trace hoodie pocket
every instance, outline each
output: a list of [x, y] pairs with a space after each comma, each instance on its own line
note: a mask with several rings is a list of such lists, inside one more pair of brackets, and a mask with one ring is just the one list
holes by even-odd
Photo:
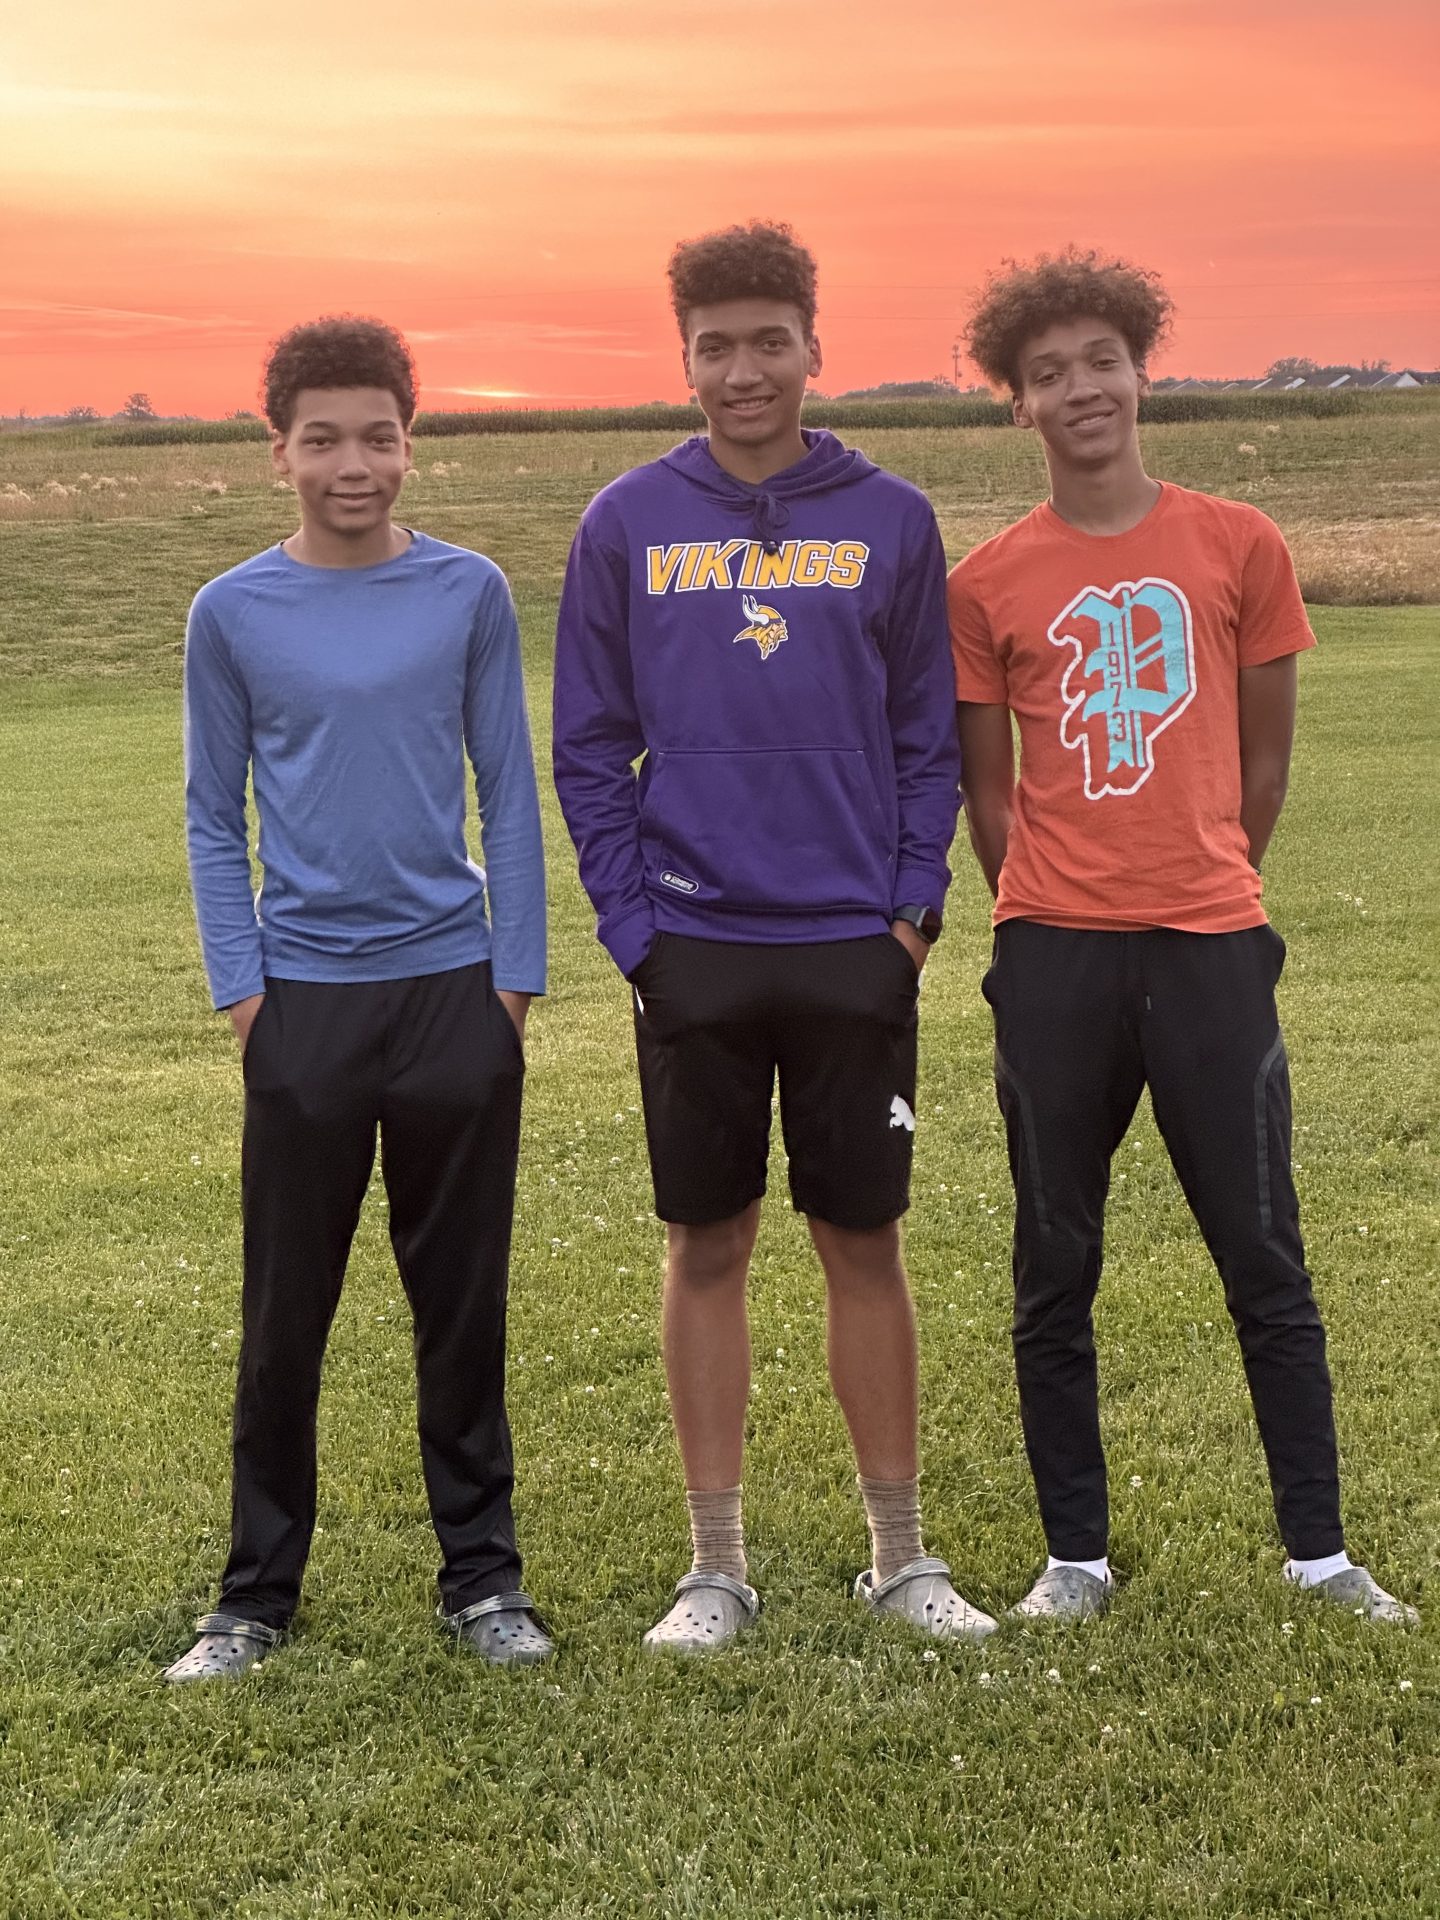
[[863, 749], [792, 748], [739, 751], [660, 751], [640, 809], [647, 882], [654, 893], [760, 912], [797, 912], [857, 909], [890, 913], [896, 830], [885, 814]]

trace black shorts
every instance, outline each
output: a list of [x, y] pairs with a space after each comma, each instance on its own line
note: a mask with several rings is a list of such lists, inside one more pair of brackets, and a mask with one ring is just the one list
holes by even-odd
[[804, 946], [719, 942], [661, 933], [633, 979], [638, 1060], [657, 1214], [670, 1223], [700, 1225], [727, 1219], [744, 1210], [765, 1192], [773, 1089], [777, 1072], [792, 1199], [797, 1211], [845, 1229], [870, 1230], [898, 1219], [908, 1206], [916, 1084], [918, 974], [906, 948], [889, 933]]

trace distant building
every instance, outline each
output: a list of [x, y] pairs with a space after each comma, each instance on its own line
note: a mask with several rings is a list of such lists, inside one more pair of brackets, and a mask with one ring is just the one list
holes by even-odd
[[1351, 369], [1334, 377], [1322, 377], [1307, 383], [1314, 387], [1330, 391], [1367, 391], [1371, 392], [1415, 390], [1432, 383], [1440, 383], [1440, 375], [1419, 373], [1412, 370], [1398, 370], [1382, 374], [1371, 371], [1360, 371]]
[[1420, 371], [1412, 368], [1383, 373], [1370, 369], [1348, 369], [1338, 372], [1333, 367], [1310, 375], [1270, 375], [1258, 380], [1253, 376], [1237, 379], [1188, 377], [1158, 379], [1152, 386], [1155, 394], [1214, 395], [1247, 393], [1274, 394], [1305, 391], [1356, 392], [1412, 391], [1440, 384], [1440, 371]]

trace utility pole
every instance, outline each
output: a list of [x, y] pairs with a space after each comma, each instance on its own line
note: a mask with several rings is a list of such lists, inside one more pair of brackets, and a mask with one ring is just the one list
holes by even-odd
[[960, 371], [962, 359], [961, 345], [958, 339], [952, 343], [952, 383], [958, 390], [960, 383]]

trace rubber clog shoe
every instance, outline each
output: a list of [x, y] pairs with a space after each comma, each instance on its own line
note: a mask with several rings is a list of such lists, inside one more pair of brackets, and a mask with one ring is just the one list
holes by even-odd
[[265, 1656], [283, 1637], [281, 1631], [221, 1611], [199, 1617], [195, 1623], [198, 1639], [189, 1651], [164, 1671], [163, 1679], [171, 1685], [226, 1678], [237, 1678], [261, 1662]]
[[1022, 1621], [1072, 1623], [1099, 1616], [1109, 1608], [1113, 1582], [1102, 1580], [1079, 1567], [1062, 1565], [1043, 1572], [1023, 1599], [1008, 1611], [1008, 1618]]
[[537, 1664], [551, 1657], [556, 1651], [555, 1643], [543, 1625], [530, 1595], [517, 1590], [486, 1598], [451, 1615], [440, 1609], [439, 1618], [455, 1634], [457, 1642], [491, 1665], [504, 1667]]
[[997, 1621], [965, 1600], [952, 1585], [949, 1565], [938, 1558], [923, 1557], [905, 1565], [876, 1585], [871, 1569], [860, 1573], [854, 1587], [855, 1597], [877, 1615], [896, 1617], [934, 1637], [961, 1639], [978, 1642], [996, 1631]]
[[1301, 1590], [1316, 1595], [1334, 1605], [1347, 1608], [1366, 1620], [1409, 1627], [1420, 1625], [1420, 1616], [1417, 1609], [1401, 1601], [1379, 1586], [1367, 1569], [1353, 1566]]
[[761, 1611], [761, 1601], [755, 1589], [724, 1574], [710, 1571], [692, 1571], [677, 1583], [672, 1607], [645, 1635], [642, 1643], [648, 1650], [692, 1654], [710, 1652], [729, 1644]]

